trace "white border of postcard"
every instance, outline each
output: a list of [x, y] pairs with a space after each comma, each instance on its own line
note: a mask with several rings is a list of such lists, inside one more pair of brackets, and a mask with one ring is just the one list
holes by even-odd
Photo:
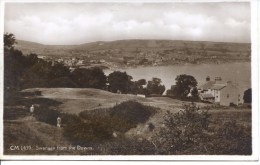
[[[139, 2], [148, 3], [156, 3], [171, 2], [175, 3], [184, 2], [197, 2], [195, 3], [204, 2], [251, 2], [251, 32], [252, 54], [251, 64], [252, 68], [252, 82], [253, 94], [252, 117], [252, 142], [253, 152], [251, 156], [226, 156], [221, 155], [217, 156], [213, 155], [170, 155], [164, 156], [160, 155], [138, 156], [113, 156], [109, 155], [103, 156], [92, 156], [86, 155], [78, 156], [74, 155], [58, 156], [41, 156], [37, 155], [33, 156], [13, 155], [3, 155], [3, 59], [0, 60], [0, 69], [1, 73], [0, 80], [0, 88], [1, 94], [0, 105], [2, 109], [0, 116], [0, 159], [3, 160], [164, 160], [187, 161], [193, 161], [197, 160], [204, 161], [237, 161], [237, 163], [246, 161], [246, 163], [255, 162], [259, 161], [259, 138], [259, 107], [259, 67], [260, 63], [259, 50], [260, 46], [259, 42], [260, 18], [260, 1], [258, 0], [247, 1], [237, 0], [174, 0], [120, 0], [80, 0], [73, 1], [71, 0], [56, 1], [44, 0], [2, 0], [0, 6], [1, 15], [0, 16], [0, 30], [2, 37], [4, 32], [3, 27], [4, 29], [4, 7], [5, 3], [10, 2], [20, 3], [33, 2], [74, 2], [72, 3], [81, 2], [103, 2], [110, 3], [114, 2], [127, 3]], [[3, 58], [3, 38], [0, 42], [0, 53]]]

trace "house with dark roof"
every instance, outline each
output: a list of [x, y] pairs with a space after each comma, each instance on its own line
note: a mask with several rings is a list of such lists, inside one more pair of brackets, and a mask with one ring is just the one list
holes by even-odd
[[238, 104], [242, 103], [242, 99], [240, 97], [239, 90], [236, 84], [235, 84], [230, 81], [223, 83], [220, 77], [215, 78], [215, 81], [210, 81], [210, 77], [207, 77], [206, 79], [206, 83], [202, 84], [198, 89], [199, 95], [201, 99], [201, 100], [206, 101], [217, 104], [228, 106], [232, 104], [238, 105]]

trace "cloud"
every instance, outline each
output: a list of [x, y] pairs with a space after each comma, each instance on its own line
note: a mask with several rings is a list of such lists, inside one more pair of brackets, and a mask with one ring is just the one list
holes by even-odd
[[89, 42], [105, 40], [134, 39], [159, 39], [182, 40], [203, 40], [229, 42], [250, 42], [250, 3], [157, 3], [159, 4], [151, 3], [138, 4], [130, 3], [62, 3], [58, 4], [42, 3], [7, 3], [5, 9], [5, 32], [10, 32], [15, 34], [16, 38], [26, 40], [47, 44], [77, 44]]

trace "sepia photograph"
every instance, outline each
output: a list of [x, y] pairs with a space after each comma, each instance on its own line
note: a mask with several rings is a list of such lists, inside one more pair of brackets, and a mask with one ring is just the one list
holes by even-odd
[[[251, 1], [224, 1], [214, 2], [183, 1], [114, 2], [7, 2], [3, 2], [3, 35], [3, 73], [2, 138], [2, 156], [48, 156], [65, 156], [69, 159], [75, 156], [82, 156], [92, 160], [91, 156], [142, 156], [171, 156], [195, 156], [241, 156], [247, 158], [253, 155], [253, 128], [252, 115], [255, 110], [252, 97], [252, 34]], [[153, 160], [157, 157], [148, 157]]]

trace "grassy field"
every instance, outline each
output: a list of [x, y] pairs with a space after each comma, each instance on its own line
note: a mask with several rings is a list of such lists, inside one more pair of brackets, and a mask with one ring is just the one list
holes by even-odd
[[[125, 138], [130, 139], [134, 137], [137, 139], [148, 140], [160, 129], [163, 127], [163, 117], [167, 111], [174, 113], [180, 110], [185, 102], [165, 97], [159, 97], [143, 98], [133, 95], [116, 94], [96, 89], [46, 88], [35, 88], [22, 91], [23, 92], [28, 92], [41, 91], [41, 95], [25, 97], [20, 100], [16, 100], [13, 104], [6, 104], [4, 111], [4, 154], [36, 154], [57, 155], [61, 154], [84, 155], [103, 154], [114, 153], [111, 149], [115, 145], [119, 145], [117, 141], [113, 140], [109, 143], [86, 146], [82, 148], [71, 144], [71, 142], [63, 136], [64, 129], [37, 120], [34, 116], [30, 116], [29, 111], [30, 104], [37, 104], [38, 107], [54, 110], [64, 113], [77, 115], [81, 112], [99, 110], [111, 108], [125, 101], [133, 100], [147, 106], [151, 106], [156, 108], [156, 113], [149, 118], [145, 123], [140, 123], [135, 127], [130, 129], [124, 134]], [[236, 119], [237, 123], [244, 125], [250, 129], [251, 127], [251, 109], [245, 108], [227, 107], [229, 108], [210, 108], [209, 112], [211, 115], [212, 127], [216, 127], [222, 123]], [[11, 150], [10, 146], [30, 146], [34, 148], [31, 150]], [[67, 148], [63, 150], [59, 149], [51, 150], [44, 150], [40, 147], [37, 151], [35, 146], [42, 147], [61, 146]], [[210, 105], [202, 103], [195, 103], [202, 109]], [[150, 124], [154, 127], [152, 131], [148, 129]], [[130, 145], [141, 145], [138, 141]], [[72, 150], [74, 146], [77, 150]], [[123, 140], [120, 145], [125, 143]], [[70, 146], [72, 149], [68, 149]]]
[[[117, 94], [101, 90], [95, 89], [83, 88], [85, 89], [77, 88], [35, 88], [23, 90], [23, 92], [28, 92], [41, 91], [42, 95], [38, 98], [46, 98], [54, 100], [62, 103], [58, 108], [63, 111], [67, 113], [77, 114], [83, 111], [87, 110], [91, 110], [95, 109], [112, 107], [125, 101], [131, 100], [135, 100], [146, 105], [150, 105], [156, 107], [158, 107], [164, 110], [170, 110], [173, 108], [180, 108], [183, 102], [178, 100], [174, 100], [166, 97], [158, 97], [144, 98], [129, 94]], [[202, 102], [200, 105], [204, 105]]]

